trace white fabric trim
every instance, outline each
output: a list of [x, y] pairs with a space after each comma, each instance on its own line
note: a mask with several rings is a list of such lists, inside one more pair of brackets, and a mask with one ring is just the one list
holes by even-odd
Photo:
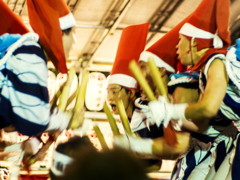
[[153, 140], [149, 138], [148, 140], [148, 138], [144, 139], [140, 138], [136, 138], [129, 136], [129, 141], [131, 149], [135, 152], [139, 153], [148, 154], [152, 155], [153, 154], [152, 150]]
[[[52, 160], [53, 158], [53, 163], [51, 169], [52, 173], [57, 176], [61, 176], [65, 174], [64, 173], [66, 166], [74, 161], [74, 159], [68, 156], [58, 152], [55, 150], [53, 153]], [[60, 163], [62, 167], [62, 171], [59, 170], [58, 167]]]
[[64, 30], [70, 28], [77, 25], [76, 24], [74, 17], [72, 13], [68, 13], [70, 14], [64, 16], [60, 18], [59, 19], [61, 29]]
[[229, 77], [237, 87], [238, 89], [239, 91], [240, 89], [239, 72], [240, 62], [237, 58], [235, 53], [236, 49], [235, 47], [232, 47], [228, 52], [226, 56], [226, 70]]
[[123, 74], [114, 74], [109, 76], [108, 85], [113, 84], [117, 84], [121, 86], [124, 86], [130, 88], [137, 88], [137, 82], [133, 77]]
[[137, 153], [141, 155], [141, 158], [144, 155], [152, 155], [152, 150], [153, 140], [149, 138], [143, 138], [143, 139], [138, 137], [134, 137], [123, 135], [119, 136], [114, 136], [114, 145], [118, 146], [119, 147], [123, 148], [127, 150], [132, 150], [132, 151]]
[[172, 119], [171, 121], [174, 129], [177, 131], [182, 131], [183, 120], [182, 119], [176, 120]]
[[172, 119], [179, 120], [187, 120], [185, 116], [185, 111], [188, 106], [188, 104], [173, 104], [173, 107], [171, 108], [173, 112], [172, 113]]
[[209, 39], [213, 39], [213, 44], [214, 48], [221, 48], [223, 47], [223, 43], [221, 38], [216, 34], [213, 34], [211, 33], [198, 28], [188, 23], [185, 23], [181, 29], [180, 29], [179, 33], [183, 35], [189, 36], [194, 38]]
[[140, 98], [137, 98], [134, 102], [135, 106], [139, 108], [145, 112], [144, 110], [150, 111], [149, 110], [149, 109], [148, 105], [145, 105], [141, 104], [141, 101], [145, 101]]
[[165, 62], [160, 58], [156, 55], [152, 53], [147, 51], [143, 51], [140, 55], [139, 61], [141, 61], [148, 62], [148, 58], [151, 57], [153, 58], [156, 65], [156, 66], [160, 68], [163, 67], [168, 71], [174, 73], [175, 71], [175, 69]]
[[173, 86], [179, 84], [184, 84], [191, 83], [194, 79], [184, 76], [185, 77], [182, 77], [175, 79], [172, 78], [168, 83], [168, 86]]
[[215, 59], [219, 59], [224, 60], [226, 58], [225, 55], [221, 54], [217, 54], [215, 55], [209, 60], [208, 61], [206, 65], [204, 70], [204, 74], [207, 79], [208, 76], [208, 71], [211, 64]]

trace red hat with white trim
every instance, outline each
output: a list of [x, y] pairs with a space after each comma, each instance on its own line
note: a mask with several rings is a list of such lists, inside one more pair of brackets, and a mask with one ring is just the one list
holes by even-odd
[[63, 45], [62, 38], [62, 30], [64, 30], [75, 26], [75, 21], [73, 16], [69, 10], [67, 5], [64, 0], [27, 0], [28, 9], [30, 24], [35, 32], [39, 35], [40, 39], [39, 41], [47, 53], [48, 56], [53, 63], [56, 69], [63, 73], [67, 73], [66, 59], [65, 58]]
[[115, 59], [110, 76], [108, 81], [108, 85], [113, 84], [117, 84], [121, 86], [123, 86], [127, 88], [137, 88], [137, 82], [130, 70], [129, 67], [129, 63], [134, 59], [137, 63], [141, 53], [144, 49], [146, 42], [147, 35], [148, 33], [149, 23], [144, 23], [146, 24], [142, 24], [129, 26], [123, 29], [118, 47], [117, 52]]
[[190, 16], [190, 15], [172, 29], [168, 32], [156, 42], [146, 50], [141, 53], [139, 60], [140, 61], [148, 62], [148, 57], [152, 57], [157, 67], [162, 68], [160, 67], [164, 67], [169, 73], [174, 73], [181, 70], [183, 68], [177, 58], [176, 49], [176, 44], [177, 46], [179, 40], [178, 35], [179, 37], [179, 31], [183, 25], [187, 22]]
[[4, 1], [0, 0], [0, 22], [1, 26], [0, 31], [0, 35], [7, 33], [12, 34], [20, 34], [22, 35], [29, 32], [28, 28], [25, 26], [21, 18], [10, 9]]
[[75, 18], [74, 18], [72, 13], [70, 11], [66, 3], [65, 4], [65, 0], [58, 0], [62, 2], [58, 4], [59, 17], [60, 27], [63, 30], [65, 30], [70, 28], [74, 26], [76, 26]]
[[225, 48], [230, 46], [230, 33], [228, 28], [229, 22], [230, 0], [203, 0], [192, 14], [191, 18], [188, 21], [181, 29], [179, 33], [183, 35], [191, 38], [195, 38], [196, 40], [198, 51], [205, 48]]

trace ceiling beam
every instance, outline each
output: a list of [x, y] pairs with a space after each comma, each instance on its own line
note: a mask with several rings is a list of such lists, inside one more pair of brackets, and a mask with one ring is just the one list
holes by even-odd
[[98, 43], [98, 46], [92, 55], [90, 56], [88, 66], [91, 66], [93, 63], [94, 58], [95, 58], [97, 53], [101, 50], [103, 46], [107, 41], [110, 36], [117, 28], [119, 24], [122, 20], [125, 15], [128, 11], [129, 7], [130, 7], [134, 0], [128, 0], [119, 14], [119, 15], [115, 20], [114, 22], [104, 35], [104, 37], [103, 37], [101, 42]]
[[[180, 5], [183, 1], [184, 0], [165, 0], [159, 7], [154, 15], [150, 18], [149, 23], [150, 21], [150, 26], [149, 30], [152, 31], [154, 31], [153, 30], [157, 32], [160, 31], [160, 30], [168, 19], [169, 19], [174, 12]], [[148, 37], [147, 42], [148, 43], [150, 42], [152, 38], [157, 34], [154, 32]]]
[[76, 5], [81, 1], [79, 0], [68, 0], [67, 3], [68, 6], [71, 12], [73, 13], [75, 10]]

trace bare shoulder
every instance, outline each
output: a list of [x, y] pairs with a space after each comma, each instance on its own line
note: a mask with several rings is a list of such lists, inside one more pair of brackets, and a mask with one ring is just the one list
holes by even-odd
[[225, 65], [221, 59], [215, 59], [211, 64], [208, 71], [208, 79], [210, 78], [214, 78], [215, 80], [219, 79], [220, 80], [226, 80], [228, 83], [228, 76], [226, 70]]

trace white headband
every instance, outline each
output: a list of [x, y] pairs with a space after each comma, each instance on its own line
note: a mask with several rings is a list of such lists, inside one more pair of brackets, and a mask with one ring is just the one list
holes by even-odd
[[211, 34], [211, 33], [200, 29], [188, 23], [185, 23], [181, 29], [180, 29], [179, 33], [183, 35], [189, 36], [194, 38], [209, 39], [213, 39], [213, 44], [214, 48], [221, 48], [223, 47], [223, 43], [220, 37], [216, 34]]
[[55, 150], [53, 153], [53, 163], [51, 169], [52, 173], [57, 176], [61, 176], [64, 175], [65, 170], [66, 166], [72, 162], [73, 162], [73, 158], [70, 157], [66, 155], [60, 153]]

